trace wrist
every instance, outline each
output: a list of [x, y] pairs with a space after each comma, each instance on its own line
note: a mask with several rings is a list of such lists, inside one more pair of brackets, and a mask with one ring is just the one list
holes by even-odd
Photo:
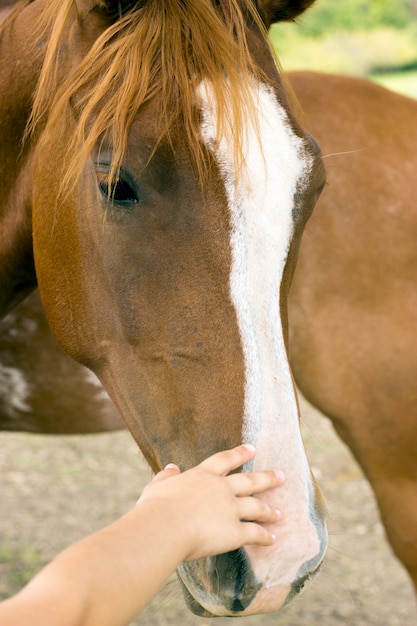
[[140, 533], [140, 529], [143, 528], [146, 536], [151, 541], [155, 543], [163, 561], [171, 566], [173, 572], [181, 562], [187, 559], [188, 554], [193, 550], [193, 537], [195, 533], [193, 528], [188, 528], [187, 520], [183, 508], [176, 506], [172, 506], [172, 502], [159, 498], [148, 498], [143, 501], [139, 501], [135, 507], [133, 514], [137, 521], [137, 532]]

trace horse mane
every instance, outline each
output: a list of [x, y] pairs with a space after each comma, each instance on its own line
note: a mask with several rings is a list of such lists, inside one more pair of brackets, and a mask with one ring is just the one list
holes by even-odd
[[180, 127], [200, 175], [204, 176], [207, 165], [207, 154], [201, 140], [196, 103], [196, 89], [203, 80], [209, 81], [217, 111], [217, 141], [225, 129], [232, 129], [235, 164], [239, 162], [242, 152], [242, 136], [248, 115], [254, 117], [256, 102], [251, 89], [254, 75], [263, 75], [254, 62], [249, 51], [246, 33], [248, 21], [255, 23], [267, 41], [267, 32], [252, 0], [146, 0], [109, 25], [86, 53], [80, 64], [63, 77], [60, 69], [66, 39], [74, 20], [79, 18], [75, 0], [48, 0], [43, 17], [43, 24], [49, 33], [47, 50], [33, 104], [31, 128], [46, 124], [44, 135], [72, 119], [76, 129], [67, 150], [68, 161], [65, 165], [64, 187], [72, 188], [91, 154], [95, 144], [105, 137], [110, 140], [113, 157], [111, 177], [117, 177], [126, 148], [129, 129], [138, 110], [157, 95], [160, 102], [160, 141], [164, 138], [171, 140], [173, 128]]

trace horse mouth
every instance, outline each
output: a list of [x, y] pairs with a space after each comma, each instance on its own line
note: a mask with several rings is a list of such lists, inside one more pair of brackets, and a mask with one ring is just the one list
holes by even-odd
[[[228, 553], [189, 563], [183, 563], [177, 571], [187, 607], [195, 614], [201, 617], [210, 617], [223, 616], [236, 617], [242, 614], [249, 606], [262, 586], [255, 578], [246, 553], [242, 548]], [[206, 609], [203, 603], [209, 606], [211, 610]]]
[[[180, 578], [179, 579], [180, 583], [183, 593], [185, 603], [188, 609], [194, 614], [200, 617], [209, 618], [215, 618], [220, 616], [209, 611], [202, 606], [194, 597]], [[238, 600], [236, 601], [238, 606], [234, 605], [236, 610], [231, 609], [227, 613], [227, 617], [239, 617], [239, 613], [245, 610], [246, 606], [245, 608]]]
[[248, 555], [244, 549], [240, 549], [228, 553], [191, 562], [181, 564], [177, 571], [178, 576], [187, 608], [196, 615], [203, 618], [226, 617], [237, 617], [254, 614], [275, 612], [290, 603], [319, 570], [322, 563], [323, 550], [315, 557], [306, 562], [299, 570], [298, 574], [291, 584], [263, 585], [256, 577], [250, 563]]

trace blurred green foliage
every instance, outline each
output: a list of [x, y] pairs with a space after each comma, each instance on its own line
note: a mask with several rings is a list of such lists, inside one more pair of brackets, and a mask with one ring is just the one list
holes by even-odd
[[367, 76], [382, 72], [396, 72], [417, 67], [417, 0], [316, 0], [315, 4], [294, 23], [278, 24], [271, 28], [271, 39], [285, 70], [305, 69]]
[[369, 30], [387, 27], [398, 29], [406, 28], [417, 16], [417, 0], [317, 0], [316, 4], [301, 19], [303, 26], [303, 33], [308, 37], [320, 37], [327, 32], [341, 30], [349, 32], [360, 30]]

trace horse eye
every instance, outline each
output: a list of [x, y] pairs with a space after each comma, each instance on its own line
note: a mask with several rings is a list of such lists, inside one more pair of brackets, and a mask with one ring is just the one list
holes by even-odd
[[137, 203], [138, 199], [134, 191], [128, 182], [122, 178], [118, 178], [110, 183], [106, 174], [97, 173], [98, 186], [101, 192], [108, 200], [117, 204], [128, 204]]

